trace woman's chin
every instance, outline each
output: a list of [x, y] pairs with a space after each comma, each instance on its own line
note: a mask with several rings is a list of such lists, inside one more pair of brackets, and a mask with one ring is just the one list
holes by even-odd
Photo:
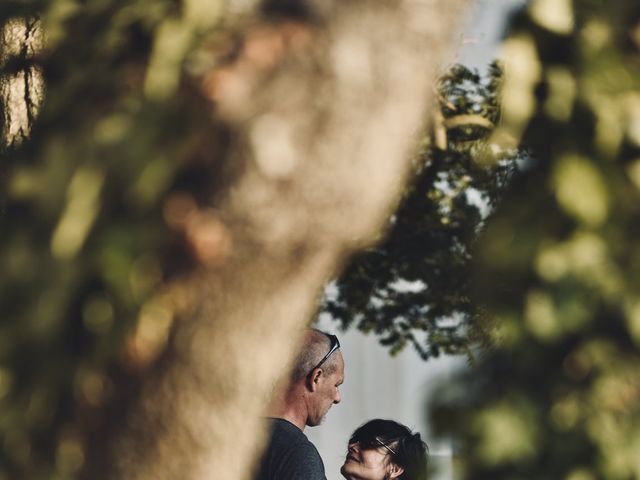
[[349, 476], [349, 470], [348, 466], [349, 460], [346, 460], [344, 464], [342, 466], [340, 470], [340, 472], [344, 478], [348, 479], [352, 477]]

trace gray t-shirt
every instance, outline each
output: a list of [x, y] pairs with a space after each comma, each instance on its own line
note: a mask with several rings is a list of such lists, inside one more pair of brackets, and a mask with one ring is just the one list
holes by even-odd
[[271, 418], [271, 438], [261, 461], [256, 480], [326, 480], [323, 463], [317, 450], [300, 429], [288, 421], [280, 418]]

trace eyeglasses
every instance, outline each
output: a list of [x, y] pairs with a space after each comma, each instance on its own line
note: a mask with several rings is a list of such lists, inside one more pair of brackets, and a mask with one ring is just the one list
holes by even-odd
[[391, 454], [396, 455], [396, 452], [388, 445], [379, 438], [375, 437], [368, 440], [363, 440], [351, 439], [350, 443], [358, 443], [359, 447], [363, 450], [367, 450], [380, 448], [380, 447], [384, 448], [390, 452]]
[[329, 357], [337, 350], [341, 347], [337, 336], [330, 334], [324, 334], [331, 340], [331, 345], [329, 350], [319, 362], [316, 366], [311, 369], [309, 373], [313, 372], [315, 369], [319, 368], [322, 364], [326, 362]]

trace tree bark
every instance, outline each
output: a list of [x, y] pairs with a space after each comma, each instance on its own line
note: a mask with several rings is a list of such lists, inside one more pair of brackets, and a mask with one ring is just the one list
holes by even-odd
[[[439, 63], [452, 42], [456, 23], [460, 18], [463, 0], [363, 1], [345, 0], [324, 5], [319, 21], [253, 25], [247, 29], [245, 49], [234, 63], [215, 70], [203, 79], [203, 87], [216, 104], [216, 114], [229, 125], [234, 140], [226, 161], [230, 172], [223, 194], [201, 216], [204, 220], [192, 236], [194, 248], [201, 253], [202, 267], [185, 282], [189, 294], [170, 344], [169, 361], [161, 362], [143, 387], [139, 401], [127, 412], [126, 427], [112, 443], [115, 461], [106, 476], [110, 478], [143, 479], [248, 479], [264, 440], [263, 415], [274, 387], [288, 370], [304, 327], [308, 324], [322, 288], [352, 252], [374, 241], [406, 181], [414, 139], [422, 127]], [[251, 45], [267, 49], [251, 53]]]

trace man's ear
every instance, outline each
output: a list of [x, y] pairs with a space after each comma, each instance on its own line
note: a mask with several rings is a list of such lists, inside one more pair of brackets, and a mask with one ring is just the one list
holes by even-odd
[[315, 392], [317, 389], [319, 385], [320, 378], [322, 375], [323, 370], [320, 368], [316, 368], [308, 375], [307, 380], [307, 387], [308, 387], [310, 391]]
[[401, 467], [394, 463], [390, 463], [388, 471], [389, 477], [387, 478], [392, 479], [399, 477], [404, 471], [404, 468]]

